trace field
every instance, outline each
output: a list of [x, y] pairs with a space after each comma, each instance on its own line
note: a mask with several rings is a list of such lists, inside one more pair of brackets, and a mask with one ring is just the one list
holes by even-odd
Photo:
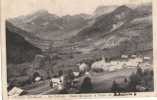
[[[134, 71], [134, 73], [136, 72], [136, 68], [127, 68], [125, 69], [118, 70], [111, 72], [104, 72], [100, 73], [90, 72], [90, 74], [89, 75], [85, 75], [81, 77], [79, 77], [79, 85], [81, 85], [81, 82], [82, 84], [84, 78], [88, 76], [89, 77], [91, 78], [92, 82], [94, 88], [93, 89], [94, 93], [102, 93], [111, 92], [111, 89], [113, 81], [116, 80], [119, 84], [123, 83], [124, 79], [127, 78], [127, 80]], [[44, 80], [46, 81], [41, 81], [34, 84], [28, 85], [23, 87], [21, 87], [29, 93], [26, 95], [36, 95], [34, 94], [38, 95], [55, 94], [60, 92], [58, 91], [57, 91], [50, 87], [49, 82], [49, 80]], [[143, 68], [143, 70], [149, 69], [150, 71], [150, 67], [145, 67], [147, 68]]]

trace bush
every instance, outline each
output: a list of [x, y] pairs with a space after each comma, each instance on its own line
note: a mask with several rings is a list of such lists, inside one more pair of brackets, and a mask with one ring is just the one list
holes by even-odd
[[118, 84], [117, 85], [116, 81], [113, 81], [112, 88], [111, 86], [111, 91], [115, 93], [118, 92], [120, 92], [120, 88]]
[[80, 93], [91, 93], [93, 88], [93, 86], [90, 78], [88, 77], [86, 77], [83, 82], [80, 88]]
[[138, 67], [136, 73], [136, 75], [140, 75], [138, 76], [143, 77], [143, 71], [141, 67]]
[[59, 77], [63, 75], [63, 71], [61, 69], [59, 72], [58, 70], [58, 75]]
[[70, 71], [69, 69], [67, 75], [65, 75], [65, 79], [64, 80], [65, 84], [64, 85], [66, 86], [64, 86], [66, 89], [70, 89], [72, 87], [72, 83], [75, 77], [73, 74], [73, 72], [70, 68]]
[[134, 73], [131, 73], [133, 74], [129, 77], [130, 81], [129, 84], [129, 88], [128, 89], [133, 92], [134, 92], [138, 91], [136, 89], [136, 85], [142, 84], [141, 83], [141, 77], [138, 75]]

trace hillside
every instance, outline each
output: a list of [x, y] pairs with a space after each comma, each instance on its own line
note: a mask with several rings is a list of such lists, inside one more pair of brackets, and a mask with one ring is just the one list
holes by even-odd
[[[16, 33], [21, 36], [30, 43], [34, 46], [43, 50], [47, 49], [52, 42], [54, 46], [59, 47], [61, 52], [63, 51], [67, 53], [67, 56], [71, 52], [75, 53], [78, 52], [83, 53], [80, 55], [95, 53], [109, 49], [115, 49], [119, 52], [123, 53], [127, 51], [130, 52], [134, 51], [134, 52], [143, 50], [152, 49], [152, 23], [151, 6], [147, 5], [141, 5], [134, 8], [122, 5], [107, 13], [102, 12], [102, 14], [96, 17], [92, 17], [86, 14], [80, 14], [71, 16], [69, 15], [58, 17], [57, 15], [51, 14], [44, 10], [43, 11], [39, 11], [33, 14], [26, 16], [22, 16], [12, 19], [7, 20], [7, 26], [10, 31]], [[96, 9], [106, 9], [103, 7], [99, 7]]]
[[7, 62], [10, 63], [18, 64], [26, 62], [32, 62], [32, 61], [34, 58], [36, 54], [40, 54], [41, 52], [42, 51], [38, 48], [34, 46], [26, 40], [23, 37], [12, 31], [6, 27], [6, 34], [7, 42], [6, 40], [7, 54]]
[[110, 13], [106, 14], [100, 16], [95, 19], [95, 23], [91, 26], [84, 29], [79, 32], [77, 36], [73, 36], [76, 38], [73, 38], [77, 40], [76, 41], [78, 40], [78, 42], [80, 38], [82, 39], [87, 38], [91, 38], [101, 36], [103, 34], [107, 34], [107, 33], [116, 29], [124, 25], [133, 19], [137, 17], [138, 17], [138, 13], [137, 13], [133, 10], [130, 8], [126, 6], [121, 6], [119, 7]]
[[[128, 46], [130, 50], [128, 51], [136, 51], [136, 49], [140, 50], [144, 49], [143, 50], [152, 48], [152, 15], [150, 14], [145, 14], [141, 12], [139, 15], [137, 8], [138, 10], [139, 8], [137, 7], [136, 9], [132, 9], [126, 6], [120, 6], [112, 12], [106, 15], [107, 14], [97, 17], [96, 20], [94, 24], [86, 28], [81, 31], [75, 36], [71, 39], [71, 42], [78, 42], [78, 44], [83, 44], [81, 48], [78, 49], [81, 51], [87, 51], [89, 52], [96, 49], [106, 49], [110, 48], [111, 49], [116, 47], [119, 48], [126, 48], [126, 46]], [[144, 12], [147, 13], [149, 12]]]

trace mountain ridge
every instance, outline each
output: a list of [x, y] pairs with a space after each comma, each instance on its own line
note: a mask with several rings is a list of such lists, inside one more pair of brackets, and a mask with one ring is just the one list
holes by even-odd
[[[61, 47], [62, 46], [69, 45], [77, 45], [83, 49], [85, 46], [94, 49], [94, 47], [98, 48], [102, 48], [98, 46], [100, 45], [94, 46], [93, 45], [101, 43], [101, 47], [103, 43], [106, 45], [106, 43], [108, 43], [108, 45], [112, 44], [112, 41], [121, 41], [128, 40], [125, 35], [125, 31], [131, 35], [130, 37], [131, 37], [135, 34], [132, 34], [131, 32], [139, 34], [141, 33], [141, 31], [137, 31], [135, 27], [131, 26], [136, 23], [140, 25], [137, 28], [143, 25], [140, 23], [143, 21], [146, 23], [142, 23], [147, 26], [150, 27], [151, 30], [152, 26], [150, 26], [152, 20], [148, 21], [146, 21], [150, 19], [146, 17], [148, 16], [152, 16], [153, 15], [138, 14], [138, 11], [136, 11], [137, 7], [134, 9], [124, 5], [117, 7], [114, 11], [113, 11], [107, 14], [104, 14], [100, 16], [93, 18], [92, 19], [90, 15], [85, 14], [81, 14], [70, 16], [72, 15], [63, 16], [60, 18], [56, 16], [54, 17], [56, 22], [57, 23], [70, 23], [72, 24], [63, 24], [66, 26], [68, 30], [63, 29], [59, 29], [59, 31], [54, 31], [56, 32], [55, 34], [51, 33], [53, 35], [50, 35], [51, 30], [48, 30], [46, 27], [47, 31], [46, 32], [42, 32], [39, 34], [37, 30], [38, 37], [36, 34], [19, 27], [20, 26], [14, 26], [13, 24], [11, 29], [15, 29], [13, 27], [18, 30], [23, 29], [24, 33], [26, 33], [26, 35], [31, 35], [27, 37], [27, 40], [34, 45], [42, 49], [47, 48], [49, 44], [49, 43], [54, 42], [59, 43]], [[77, 29], [73, 31], [72, 30], [73, 25], [72, 23], [75, 23], [81, 20], [82, 20], [83, 16], [86, 21], [84, 25], [84, 20], [83, 20], [80, 25], [81, 25], [83, 24], [82, 28]], [[42, 13], [47, 14], [46, 10], [42, 12], [42, 11], [38, 14]], [[121, 38], [116, 38], [118, 34], [123, 37]], [[124, 29], [126, 28], [130, 28], [130, 32]], [[33, 38], [37, 38], [37, 41], [33, 41], [35, 40], [30, 37], [33, 36]], [[18, 33], [23, 33], [22, 30]], [[149, 30], [145, 32], [152, 32]], [[25, 35], [21, 34], [23, 37], [25, 37]], [[44, 38], [41, 36], [44, 36], [48, 38]], [[68, 29], [69, 25], [71, 29]], [[98, 41], [100, 40], [104, 41], [102, 42]], [[119, 42], [115, 43], [119, 45]], [[104, 42], [105, 41], [111, 41], [109, 42]], [[150, 34], [145, 34], [146, 36]], [[51, 26], [50, 28], [54, 26], [48, 25]], [[129, 41], [131, 42], [130, 39], [129, 37]], [[71, 21], [75, 21], [73, 22], [71, 23]], [[83, 42], [85, 42], [84, 44], [83, 46]], [[10, 23], [12, 22], [7, 21]], [[39, 44], [37, 43], [42, 42]], [[106, 48], [106, 47], [107, 46], [103, 47]], [[146, 29], [141, 29], [144, 30]]]

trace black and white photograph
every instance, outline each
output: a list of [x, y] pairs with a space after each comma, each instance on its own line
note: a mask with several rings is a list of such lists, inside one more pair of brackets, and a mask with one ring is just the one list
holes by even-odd
[[[7, 94], [9, 96], [47, 95], [66, 94], [77, 94], [112, 93], [114, 97], [124, 93], [132, 92], [135, 97], [140, 92], [154, 92], [154, 79], [153, 56], [153, 38], [152, 5], [151, 0], [144, 0], [148, 2], [130, 3], [116, 3], [116, 0], [112, 0], [107, 3], [106, 0], [63, 0], [64, 2], [60, 0], [25, 0], [13, 0], [13, 4], [19, 2], [19, 6], [16, 4], [16, 11], [13, 5], [9, 7], [13, 11], [7, 12], [8, 16], [5, 21], [6, 41], [6, 56]], [[118, 0], [122, 2], [126, 0]], [[95, 1], [96, 3], [91, 3]]]

